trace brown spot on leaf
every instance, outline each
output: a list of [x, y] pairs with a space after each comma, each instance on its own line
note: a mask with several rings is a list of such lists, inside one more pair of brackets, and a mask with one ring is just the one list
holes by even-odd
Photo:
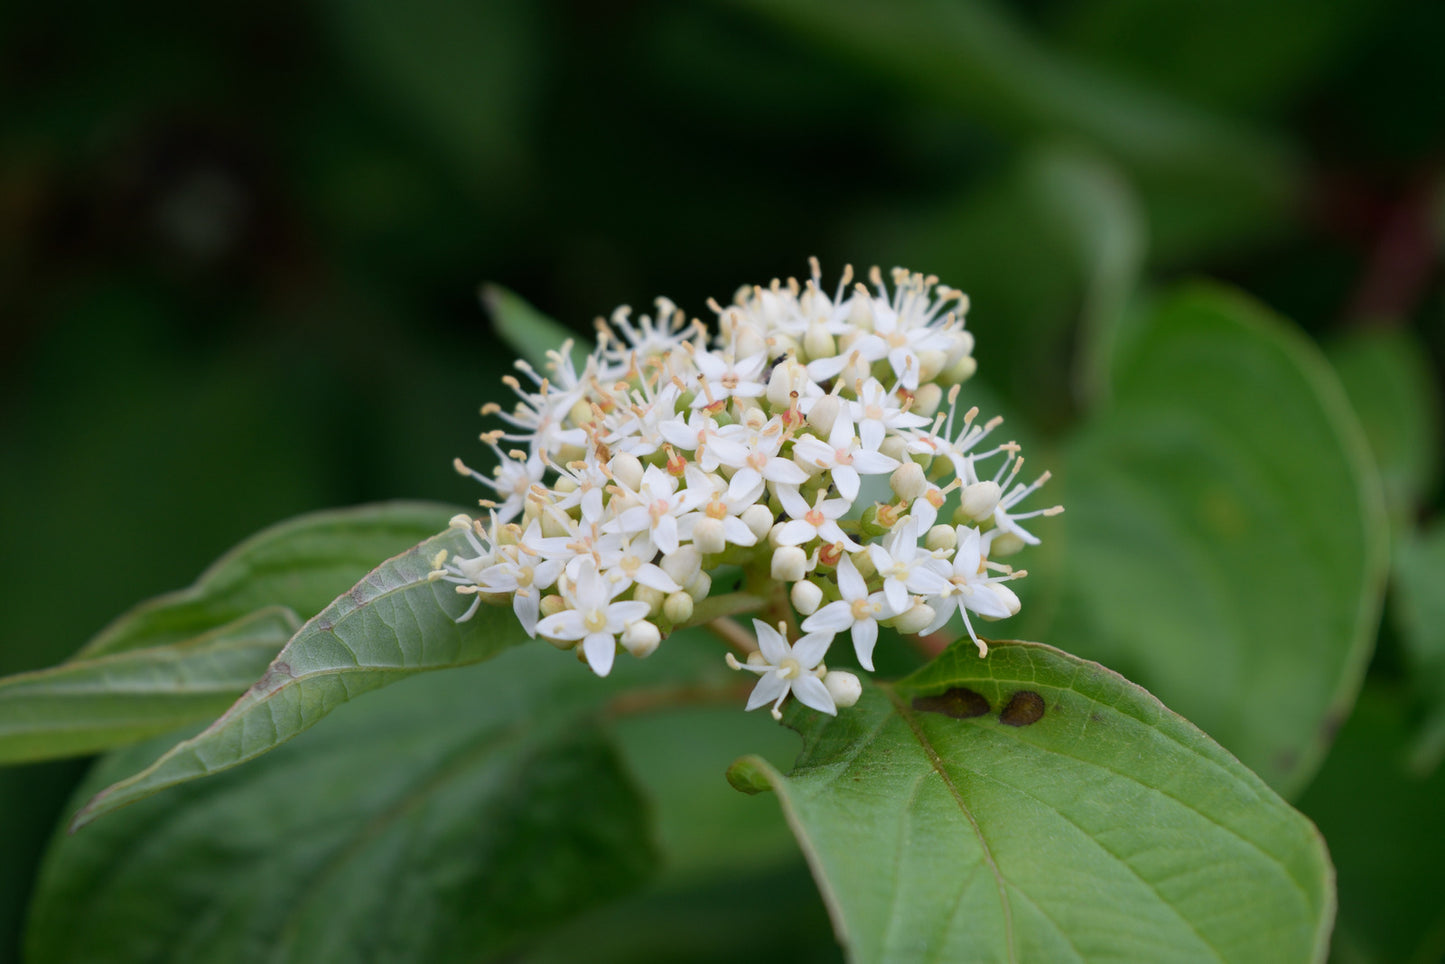
[[1006, 725], [1018, 727], [1030, 725], [1042, 718], [1045, 712], [1045, 700], [1036, 692], [1026, 690], [1015, 693], [1000, 714], [1000, 721]]
[[953, 718], [962, 719], [986, 715], [990, 710], [990, 706], [986, 698], [975, 691], [962, 687], [955, 687], [938, 694], [914, 698], [911, 705], [916, 710], [923, 712], [938, 712]]

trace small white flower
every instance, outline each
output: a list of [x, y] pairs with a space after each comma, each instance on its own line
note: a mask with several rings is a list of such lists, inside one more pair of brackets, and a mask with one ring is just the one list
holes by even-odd
[[977, 528], [959, 526], [957, 530], [957, 545], [951, 568], [951, 574], [944, 591], [928, 600], [936, 612], [934, 621], [923, 631], [928, 634], [941, 628], [956, 611], [961, 614], [967, 631], [977, 647], [981, 656], [987, 654], [987, 646], [977, 635], [968, 616], [969, 610], [989, 620], [1005, 618], [1017, 612], [1019, 607], [1017, 596], [1003, 582], [1026, 575], [1023, 571], [1012, 571], [1002, 565], [989, 562], [985, 554], [985, 543]]
[[801, 626], [805, 631], [826, 633], [831, 636], [846, 630], [850, 631], [859, 661], [866, 670], [873, 671], [872, 652], [876, 644], [879, 620], [886, 619], [898, 614], [889, 604], [884, 592], [869, 593], [866, 583], [849, 556], [843, 555], [837, 567], [837, 582], [842, 599], [827, 604], [806, 619]]
[[729, 666], [736, 670], [745, 670], [758, 674], [760, 678], [749, 699], [746, 709], [752, 710], [770, 702], [774, 704], [770, 713], [776, 719], [781, 719], [781, 705], [790, 692], [803, 704], [821, 712], [836, 715], [835, 700], [817, 670], [832, 639], [832, 634], [816, 633], [805, 635], [791, 646], [781, 632], [754, 618], [753, 624], [759, 645], [759, 652], [752, 655], [746, 664], [740, 663], [730, 652], [726, 658]]
[[850, 424], [841, 420], [834, 423], [834, 430], [829, 441], [825, 442], [808, 433], [800, 437], [794, 443], [792, 454], [795, 461], [829, 472], [839, 494], [850, 503], [857, 498], [860, 487], [860, 475], [877, 475], [890, 473], [901, 465], [897, 460], [862, 446], [852, 432]]
[[678, 480], [668, 473], [654, 466], [647, 466], [641, 484], [635, 494], [638, 503], [625, 509], [614, 519], [604, 524], [602, 529], [603, 533], [622, 533], [630, 535], [642, 532], [649, 532], [654, 543], [666, 555], [676, 551], [679, 545], [678, 517], [695, 508], [706, 497], [706, 493], [690, 488], [678, 489]]
[[791, 520], [779, 524], [776, 539], [779, 546], [801, 546], [817, 538], [828, 544], [842, 542], [850, 551], [863, 548], [846, 534], [837, 522], [851, 507], [851, 502], [845, 499], [826, 500], [821, 489], [817, 494], [814, 504], [811, 508], [795, 488], [780, 486], [777, 490], [777, 496]]
[[564, 588], [563, 595], [571, 607], [541, 620], [537, 625], [537, 633], [545, 637], [565, 641], [580, 640], [587, 663], [598, 676], [607, 677], [613, 665], [618, 636], [631, 623], [645, 619], [651, 610], [646, 602], [636, 601], [613, 602], [614, 597], [623, 590], [605, 581], [593, 565], [584, 564], [578, 577]]

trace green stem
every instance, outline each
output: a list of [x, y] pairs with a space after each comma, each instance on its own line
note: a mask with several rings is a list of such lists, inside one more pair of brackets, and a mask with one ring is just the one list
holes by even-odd
[[706, 624], [716, 619], [760, 610], [769, 603], [767, 597], [756, 595], [745, 591], [741, 591], [707, 598], [695, 604], [692, 616], [677, 628], [684, 628]]

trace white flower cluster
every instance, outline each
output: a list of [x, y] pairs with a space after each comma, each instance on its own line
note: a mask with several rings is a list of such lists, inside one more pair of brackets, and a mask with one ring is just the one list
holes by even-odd
[[[530, 384], [506, 378], [518, 401], [510, 412], [488, 405], [510, 428], [482, 435], [500, 462], [490, 477], [455, 463], [494, 492], [487, 521], [458, 516], [475, 556], [437, 557], [432, 575], [475, 597], [466, 620], [482, 601], [509, 602], [526, 632], [577, 651], [599, 676], [610, 673], [618, 644], [637, 657], [649, 655], [673, 629], [754, 610], [770, 616], [779, 628], [754, 620], [759, 649], [737, 667], [761, 675], [748, 709], [771, 701], [775, 717], [788, 694], [828, 714], [857, 699], [860, 684], [850, 673], [829, 672], [822, 660], [835, 636], [848, 633], [860, 664], [871, 671], [880, 623], [907, 635], [936, 633], [957, 613], [982, 655], [987, 648], [969, 617], [1006, 618], [1020, 607], [1008, 583], [1027, 574], [995, 560], [1039, 540], [1020, 523], [1061, 507], [1020, 511], [1020, 502], [1048, 478], [1017, 482], [1023, 462], [1016, 443], [990, 441], [1002, 419], [977, 422], [977, 409], [958, 410], [959, 385], [975, 371], [972, 336], [964, 326], [967, 297], [927, 276], [896, 269], [891, 292], [876, 268], [870, 286], [852, 284], [851, 268], [831, 295], [823, 290], [815, 260], [811, 280], [742, 289], [730, 306], [709, 305], [718, 317], [716, 336], [661, 298], [654, 317], [633, 318], [626, 307], [598, 325], [598, 344], [579, 369], [566, 346], [551, 354], [546, 377], [517, 362]], [[803, 636], [790, 645], [785, 634], [800, 619]]]

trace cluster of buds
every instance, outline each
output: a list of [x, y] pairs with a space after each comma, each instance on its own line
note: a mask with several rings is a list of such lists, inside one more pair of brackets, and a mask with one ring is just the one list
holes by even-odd
[[485, 406], [509, 426], [482, 436], [500, 463], [489, 476], [456, 462], [457, 469], [491, 489], [486, 520], [456, 517], [475, 555], [438, 556], [432, 575], [475, 597], [462, 619], [470, 619], [482, 602], [509, 604], [526, 632], [573, 650], [601, 677], [610, 673], [619, 646], [638, 658], [651, 654], [672, 630], [756, 610], [778, 626], [754, 620], [757, 647], [744, 664], [729, 654], [729, 665], [760, 674], [748, 709], [771, 702], [775, 717], [788, 696], [827, 714], [858, 699], [857, 677], [825, 667], [829, 644], [846, 633], [861, 665], [871, 671], [880, 624], [905, 635], [938, 633], [957, 614], [982, 656], [988, 650], [970, 618], [1000, 619], [1018, 612], [1019, 600], [1008, 584], [1027, 574], [997, 560], [1039, 541], [1022, 523], [1062, 508], [1020, 509], [1020, 503], [1049, 477], [1019, 481], [1023, 461], [1016, 443], [995, 438], [1001, 418], [979, 422], [977, 408], [960, 409], [960, 385], [975, 372], [972, 335], [963, 327], [968, 298], [931, 277], [896, 269], [891, 290], [875, 267], [867, 284], [853, 285], [850, 268], [830, 296], [813, 261], [811, 279], [741, 289], [730, 306], [708, 303], [717, 316], [716, 334], [660, 298], [655, 315], [634, 318], [626, 307], [598, 323], [598, 344], [579, 366], [567, 345], [549, 354], [548, 375], [517, 362], [527, 381], [504, 379], [519, 400], [511, 411]]

